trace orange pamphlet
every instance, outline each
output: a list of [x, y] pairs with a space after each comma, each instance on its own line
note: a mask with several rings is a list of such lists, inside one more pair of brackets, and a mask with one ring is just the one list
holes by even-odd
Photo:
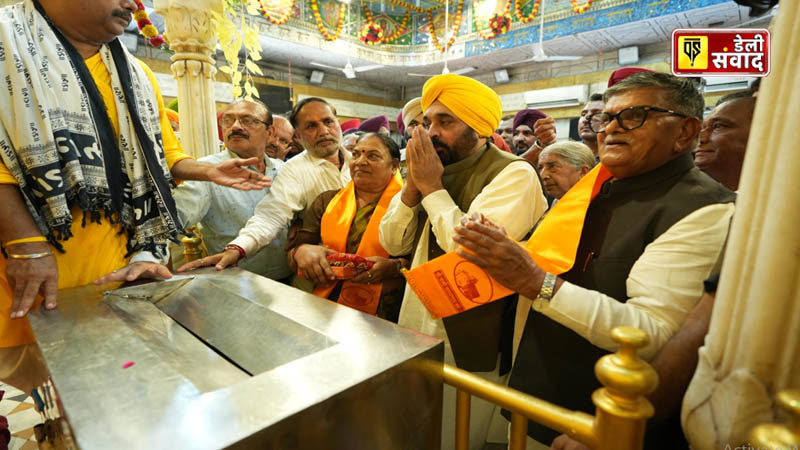
[[[514, 293], [494, 279], [484, 270], [460, 257], [454, 252], [450, 252], [403, 273], [408, 283], [434, 318], [444, 318], [505, 297]], [[567, 192], [553, 207], [539, 225], [525, 246], [535, 263], [545, 271], [557, 275], [569, 271], [574, 263], [587, 209], [592, 199], [598, 194], [603, 183], [611, 177], [611, 173], [599, 163]]]

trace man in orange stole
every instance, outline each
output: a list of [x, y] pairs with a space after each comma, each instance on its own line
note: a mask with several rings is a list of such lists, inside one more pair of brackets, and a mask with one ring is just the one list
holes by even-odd
[[[425, 83], [422, 94], [423, 127], [416, 127], [406, 150], [408, 177], [400, 195], [394, 197], [381, 223], [380, 242], [391, 255], [413, 254], [412, 268], [458, 247], [453, 240], [455, 226], [464, 218], [477, 211], [481, 211], [494, 222], [505, 226], [510, 236], [519, 239], [526, 235], [546, 209], [546, 204], [538, 178], [532, 166], [520, 158], [498, 149], [488, 139], [498, 126], [502, 113], [502, 106], [496, 93], [485, 85], [466, 77], [450, 74], [432, 77]], [[501, 309], [488, 311], [480, 308], [451, 317], [460, 321], [447, 324], [432, 316], [411, 289], [406, 289], [399, 320], [399, 324], [445, 339], [445, 361], [475, 372], [493, 381], [502, 381], [497, 367], [498, 341], [482, 335], [476, 324], [487, 317], [502, 317], [505, 304], [497, 302]], [[494, 406], [475, 398], [471, 412], [470, 442], [472, 448], [483, 448]], [[444, 395], [443, 448], [453, 448], [454, 428], [454, 390], [446, 386]], [[482, 292], [468, 273], [459, 276], [459, 288], [472, 295]], [[486, 342], [494, 343], [481, 349], [474, 347]], [[505, 439], [505, 430], [501, 430], [500, 439]]]
[[[497, 228], [472, 221], [457, 229], [455, 240], [475, 254], [460, 250], [456, 253], [489, 272], [496, 281], [520, 294], [519, 305], [527, 315], [516, 356], [508, 385], [570, 409], [594, 412], [590, 394], [600, 386], [592, 367], [600, 356], [616, 349], [609, 332], [618, 325], [638, 326], [650, 335], [650, 342], [638, 353], [647, 360], [677, 331], [703, 293], [703, 280], [718, 269], [733, 210], [733, 194], [693, 166], [691, 153], [698, 139], [704, 102], [691, 81], [660, 73], [646, 72], [634, 75], [604, 92], [605, 110], [587, 117], [598, 137], [600, 164], [582, 179], [551, 210], [529, 240], [526, 251]], [[679, 428], [649, 430], [644, 448], [686, 448]], [[527, 435], [540, 442], [563, 448], [570, 439], [531, 421]]]

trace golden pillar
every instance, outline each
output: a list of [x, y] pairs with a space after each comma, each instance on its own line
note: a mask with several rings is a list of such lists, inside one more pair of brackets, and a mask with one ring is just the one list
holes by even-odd
[[218, 143], [214, 94], [213, 84], [216, 72], [214, 56], [217, 41], [212, 12], [222, 14], [222, 0], [154, 0], [154, 9], [165, 18], [166, 25], [165, 32], [171, 48], [176, 53], [170, 58], [173, 62], [171, 69], [178, 86], [178, 94], [181, 122], [181, 140], [185, 152], [196, 158], [219, 152]]

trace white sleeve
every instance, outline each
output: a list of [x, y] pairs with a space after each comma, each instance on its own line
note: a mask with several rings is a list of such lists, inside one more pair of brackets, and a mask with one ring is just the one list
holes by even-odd
[[526, 163], [514, 162], [503, 169], [481, 192], [474, 200], [466, 213], [460, 210], [446, 190], [439, 190], [428, 195], [420, 202], [428, 214], [434, 234], [440, 247], [447, 252], [457, 249], [458, 245], [453, 240], [454, 230], [464, 216], [479, 212], [495, 223], [504, 227], [511, 238], [522, 239], [532, 228], [547, 207], [546, 200], [542, 192], [541, 184], [532, 166]]
[[240, 231], [238, 235], [231, 243], [242, 247], [248, 255], [254, 253], [273, 241], [290, 222], [295, 211], [299, 211], [305, 208], [303, 193], [300, 187], [308, 185], [302, 179], [302, 175], [295, 173], [294, 167], [288, 164], [283, 166], [281, 170], [275, 178], [269, 192], [258, 204], [254, 210], [254, 214]]
[[734, 207], [733, 203], [711, 205], [698, 209], [676, 223], [646, 247], [643, 253], [633, 265], [626, 282], [628, 301], [623, 303], [601, 293], [564, 282], [550, 301], [534, 300], [532, 308], [571, 329], [598, 347], [614, 352], [618, 347], [610, 336], [610, 330], [617, 326], [625, 325], [643, 329], [650, 337], [650, 343], [639, 352], [641, 357], [650, 360], [683, 323], [703, 294], [703, 281], [710, 276], [721, 259]]
[[180, 223], [187, 228], [195, 225], [201, 221], [207, 214], [211, 204], [210, 182], [198, 181], [185, 181], [171, 192], [175, 201]]
[[397, 256], [411, 254], [414, 250], [414, 240], [418, 225], [418, 218], [419, 204], [413, 207], [409, 207], [402, 202], [402, 191], [396, 194], [392, 199], [388, 208], [381, 221], [379, 229], [379, 240], [382, 247], [391, 255]]

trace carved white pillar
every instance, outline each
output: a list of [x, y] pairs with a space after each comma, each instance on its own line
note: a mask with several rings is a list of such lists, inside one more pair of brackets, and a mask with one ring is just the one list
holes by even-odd
[[180, 117], [181, 139], [185, 152], [197, 158], [218, 152], [218, 140], [213, 83], [216, 72], [214, 56], [217, 42], [216, 32], [212, 19], [212, 11], [222, 14], [222, 0], [154, 0], [154, 9], [165, 18], [166, 26], [165, 32], [170, 43], [170, 48], [176, 53], [170, 58], [173, 62], [171, 68], [174, 77], [177, 81]]
[[800, 387], [800, 226], [800, 209], [797, 201], [800, 190], [800, 156], [795, 125], [800, 109], [797, 101], [800, 90], [800, 76], [796, 62], [800, 60], [800, 45], [796, 32], [800, 27], [800, 2], [785, 2], [780, 5], [772, 30], [772, 73], [762, 82], [753, 119], [734, 218], [709, 332], [701, 349], [698, 367], [684, 399], [682, 421], [687, 438], [695, 450], [735, 448], [747, 442], [750, 430], [759, 423], [776, 421], [780, 416], [773, 398], [781, 390]]

